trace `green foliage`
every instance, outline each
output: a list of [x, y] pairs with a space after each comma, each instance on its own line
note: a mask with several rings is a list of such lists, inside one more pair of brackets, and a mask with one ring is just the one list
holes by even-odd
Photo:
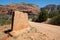
[[8, 24], [12, 23], [11, 22], [11, 18], [10, 17], [12, 16], [5, 14], [0, 14], [0, 26]]
[[48, 13], [45, 11], [41, 11], [41, 12], [38, 17], [36, 21], [37, 22], [42, 22], [46, 21], [48, 17]]
[[60, 14], [60, 11], [56, 10], [49, 13], [49, 18], [51, 18]]
[[38, 16], [40, 15], [37, 14], [33, 15], [32, 20], [33, 21], [35, 22], [38, 18]]
[[28, 18], [31, 19], [32, 19], [34, 15], [28, 15]]
[[54, 17], [49, 21], [49, 24], [58, 25], [60, 26], [60, 15], [58, 15]]

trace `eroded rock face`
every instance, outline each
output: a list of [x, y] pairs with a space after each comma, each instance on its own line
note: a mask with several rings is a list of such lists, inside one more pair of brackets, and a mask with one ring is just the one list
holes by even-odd
[[46, 7], [41, 8], [41, 10], [45, 10], [49, 13], [55, 11], [60, 11], [60, 5], [50, 4], [48, 5], [44, 6]]
[[14, 20], [13, 27], [13, 31], [18, 30], [20, 30], [24, 28], [28, 27], [28, 17], [27, 13], [19, 12], [20, 11], [15, 11]]
[[30, 14], [36, 14], [40, 13], [40, 7], [38, 7], [37, 5], [29, 4], [24, 3], [26, 4], [21, 3], [19, 4], [9, 4], [5, 6], [1, 6], [0, 9], [0, 14], [3, 13], [10, 13], [8, 12], [10, 9], [14, 10], [18, 10], [24, 12], [28, 12]]

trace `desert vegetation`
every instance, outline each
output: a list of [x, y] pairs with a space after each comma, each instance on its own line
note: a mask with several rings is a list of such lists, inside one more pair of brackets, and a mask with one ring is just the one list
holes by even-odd
[[43, 22], [47, 20], [48, 18], [48, 12], [44, 10], [42, 11], [41, 12], [37, 14], [29, 15], [29, 19], [32, 19], [33, 22]]
[[60, 26], [60, 15], [56, 15], [58, 16], [55, 16], [52, 18], [51, 19], [49, 22], [49, 24], [58, 25]]
[[[55, 10], [56, 8], [52, 7], [52, 8], [49, 8], [49, 6], [48, 7], [45, 7], [41, 9], [39, 7], [34, 5], [34, 4], [25, 4], [25, 3], [21, 3], [21, 4], [10, 4], [10, 5], [7, 5], [7, 7], [6, 7], [8, 10], [5, 10], [8, 11], [7, 13], [2, 13], [6, 11], [3, 11], [5, 7], [3, 8], [3, 10], [1, 10], [1, 7], [0, 9], [1, 11], [0, 11], [1, 13], [0, 13], [0, 26], [1, 28], [0, 28], [0, 40], [4, 40], [7, 39], [7, 40], [60, 40], [60, 32], [59, 31], [60, 30], [60, 27], [59, 26], [60, 26], [60, 11], [59, 10]], [[11, 8], [12, 10], [15, 10], [18, 9], [19, 12], [15, 12], [16, 14], [15, 14], [15, 18], [14, 19], [15, 21], [14, 22], [16, 24], [12, 25], [13, 26], [13, 30], [11, 32], [9, 32], [11, 35], [14, 35], [11, 37], [11, 36], [7, 35], [3, 32], [8, 29], [10, 30], [11, 29], [11, 22], [13, 22], [11, 21], [12, 20], [12, 15], [9, 9]], [[21, 14], [21, 15], [19, 13], [21, 11], [23, 14]], [[27, 13], [28, 15], [24, 15], [24, 13]], [[55, 26], [55, 25], [59, 25], [59, 26]], [[49, 25], [49, 24], [52, 24], [52, 25]], [[25, 27], [25, 25], [28, 25]], [[30, 19], [32, 20], [30, 21]], [[50, 19], [49, 21], [48, 19]], [[25, 29], [23, 29], [25, 27]], [[57, 7], [59, 9], [58, 7]], [[42, 10], [42, 9], [44, 9]], [[18, 16], [18, 15], [20, 15]], [[28, 16], [26, 17], [26, 16]], [[28, 21], [26, 22], [26, 21]], [[19, 24], [17, 25], [17, 24]], [[14, 25], [16, 25], [14, 26]], [[20, 25], [22, 25], [20, 26]], [[3, 26], [5, 26], [3, 27]], [[22, 28], [20, 29], [20, 28]], [[8, 10], [9, 10], [9, 11]], [[1, 11], [2, 11], [2, 12]], [[27, 20], [26, 20], [27, 19]], [[29, 20], [28, 19], [29, 19]], [[21, 22], [20, 21], [21, 21]], [[19, 26], [18, 25], [19, 25]], [[2, 27], [1, 26], [2, 26]], [[15, 27], [16, 26], [16, 27]], [[16, 31], [17, 30], [17, 31]]]
[[0, 14], [0, 26], [11, 24], [11, 15], [5, 14]]
[[47, 22], [48, 24], [59, 25], [60, 25], [60, 11], [56, 10], [57, 11], [53, 11], [49, 13], [47, 11], [43, 10], [39, 13], [34, 15], [29, 15], [29, 18], [31, 18], [33, 22], [39, 22], [39, 23], [47, 21], [48, 19], [50, 19], [49, 22]]
[[[6, 25], [6, 24], [10, 24], [11, 23], [11, 15], [7, 15], [7, 13], [10, 13], [8, 11], [11, 8], [11, 9], [14, 8], [13, 10], [15, 10], [15, 9], [19, 9], [20, 11], [25, 12], [28, 14], [28, 17], [29, 19], [32, 19], [33, 22], [39, 22], [41, 23], [47, 21], [48, 19], [50, 19], [48, 23], [51, 24], [54, 23], [56, 25], [56, 24], [59, 25], [60, 24], [60, 22], [59, 23], [57, 22], [60, 19], [58, 17], [60, 15], [60, 6], [59, 5], [48, 5], [42, 8], [39, 8], [39, 6], [38, 5], [34, 5], [34, 4], [26, 4], [26, 3], [17, 4], [17, 5], [16, 4], [10, 4], [5, 7], [3, 6], [0, 7], [0, 9], [1, 11], [0, 11], [0, 25]], [[26, 9], [27, 11], [23, 10]], [[28, 6], [28, 7], [25, 7], [25, 6]], [[11, 6], [13, 6], [12, 8]], [[58, 7], [56, 8], [56, 6]], [[55, 19], [57, 20], [55, 21]], [[22, 5], [24, 5], [22, 6]], [[18, 7], [16, 8], [16, 7]], [[2, 9], [4, 9], [2, 10]], [[55, 17], [57, 17], [55, 18]], [[7, 9], [7, 10], [6, 9]], [[30, 9], [31, 9], [31, 10]], [[30, 10], [30, 11], [29, 10]], [[57, 18], [58, 18], [58, 19]], [[53, 22], [54, 21], [54, 22]], [[51, 23], [50, 23], [51, 22]]]
[[[58, 5], [50, 4], [44, 7], [40, 8], [38, 5], [32, 4], [20, 3], [22, 4], [11, 4], [4, 6], [0, 5], [1, 6], [0, 9], [0, 25], [3, 26], [1, 25], [11, 24], [11, 15], [6, 15], [8, 14], [10, 9], [14, 10], [19, 9], [19, 11], [20, 11], [24, 12], [28, 14], [28, 18], [32, 20], [30, 21], [42, 23], [43, 22], [48, 21], [46, 20], [50, 19], [49, 22], [46, 23], [52, 24], [52, 22], [55, 26], [56, 24], [59, 25], [60, 23], [59, 21], [60, 17], [59, 19], [60, 11], [60, 6]], [[56, 18], [55, 19], [55, 17], [56, 17]], [[58, 21], [58, 22], [57, 23], [57, 21]]]
[[56, 10], [55, 11], [51, 11], [48, 15], [49, 15], [49, 18], [53, 18], [52, 17], [60, 15], [60, 11]]

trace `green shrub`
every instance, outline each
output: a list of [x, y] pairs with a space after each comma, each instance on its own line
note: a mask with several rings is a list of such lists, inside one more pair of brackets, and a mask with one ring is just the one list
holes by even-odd
[[33, 21], [35, 22], [38, 18], [38, 16], [40, 15], [37, 14], [33, 15], [32, 20]]
[[37, 22], [42, 22], [46, 21], [48, 17], [48, 13], [45, 11], [41, 11], [41, 12], [38, 17], [36, 21]]
[[54, 17], [49, 21], [49, 24], [58, 25], [60, 26], [60, 15], [58, 15]]
[[28, 19], [33, 19], [31, 18], [35, 15], [28, 15]]
[[0, 14], [0, 26], [7, 25], [5, 24], [10, 24], [11, 22], [11, 18], [10, 17], [12, 16], [5, 14]]
[[48, 16], [50, 17], [48, 18], [51, 18], [60, 14], [60, 11], [56, 10], [55, 11], [51, 11]]

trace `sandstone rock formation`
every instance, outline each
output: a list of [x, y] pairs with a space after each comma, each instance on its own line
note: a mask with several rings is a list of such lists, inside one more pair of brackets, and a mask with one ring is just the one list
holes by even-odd
[[19, 12], [20, 11], [15, 11], [14, 20], [13, 27], [13, 31], [18, 30], [20, 30], [24, 28], [28, 27], [28, 17], [27, 13]]
[[[24, 12], [28, 12], [29, 14], [38, 14], [40, 12], [40, 7], [37, 6], [32, 4], [26, 4], [27, 3], [23, 4], [23, 3], [20, 3], [20, 4], [9, 4], [5, 6], [2, 6], [0, 5], [0, 13], [3, 13], [4, 12], [4, 13], [8, 13], [9, 10], [11, 9], [16, 10], [18, 9], [19, 11], [22, 11], [22, 12], [24, 11]], [[3, 8], [1, 9], [1, 8]], [[3, 10], [2, 10], [3, 9]]]
[[[15, 34], [14, 31], [18, 31], [28, 27], [28, 17], [27, 13], [24, 13], [19, 11], [15, 11], [14, 15], [13, 26], [13, 30], [10, 32], [4, 35], [1, 39], [1, 40], [5, 40], [9, 38], [9, 36], [11, 37], [15, 36], [12, 34]], [[12, 28], [11, 26], [10, 30]], [[7, 29], [6, 31], [8, 31]], [[13, 36], [10, 36], [11, 35]]]

